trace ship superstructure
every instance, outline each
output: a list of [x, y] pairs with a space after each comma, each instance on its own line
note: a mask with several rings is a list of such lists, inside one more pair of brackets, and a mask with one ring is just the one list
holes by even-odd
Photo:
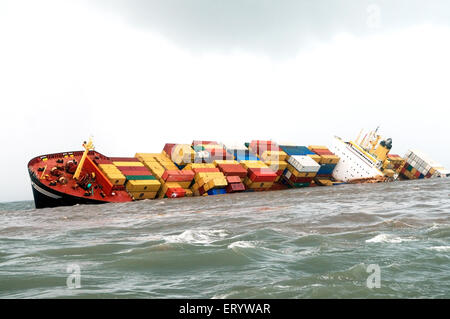
[[359, 141], [362, 134], [362, 130], [355, 141], [345, 141], [338, 137], [334, 138], [331, 149], [336, 155], [340, 157], [340, 160], [333, 172], [333, 178], [347, 182], [356, 181], [362, 181], [394, 179], [398, 176], [390, 167], [390, 161], [388, 155], [392, 147], [392, 139], [388, 139], [380, 141], [381, 136], [377, 134], [379, 128], [366, 134], [360, 143]]

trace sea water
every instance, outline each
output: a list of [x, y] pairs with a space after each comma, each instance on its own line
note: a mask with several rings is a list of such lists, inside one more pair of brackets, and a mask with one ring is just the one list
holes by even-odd
[[346, 185], [176, 199], [151, 200], [129, 203], [97, 205], [84, 205], [36, 210], [32, 201], [0, 204], [0, 298], [330, 298], [450, 298], [450, 179], [432, 179], [378, 184]]

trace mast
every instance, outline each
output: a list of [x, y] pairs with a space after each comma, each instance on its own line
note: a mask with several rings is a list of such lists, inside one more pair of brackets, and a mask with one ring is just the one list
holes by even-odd
[[84, 142], [82, 146], [86, 149], [85, 150], [83, 154], [79, 164], [74, 175], [73, 174], [73, 179], [78, 180], [85, 162], [87, 156], [90, 150], [94, 150], [94, 146], [92, 140], [92, 138], [89, 138], [89, 142], [88, 143]]

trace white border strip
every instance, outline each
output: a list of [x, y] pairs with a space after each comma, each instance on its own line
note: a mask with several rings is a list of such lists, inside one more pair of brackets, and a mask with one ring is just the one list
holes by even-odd
[[39, 192], [44, 195], [48, 197], [55, 198], [53, 199], [58, 199], [62, 198], [61, 196], [57, 195], [56, 195], [45, 190], [40, 187], [33, 182], [32, 181], [32, 186]]

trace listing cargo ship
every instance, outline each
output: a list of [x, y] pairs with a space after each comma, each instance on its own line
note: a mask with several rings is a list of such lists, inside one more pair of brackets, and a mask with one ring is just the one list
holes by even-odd
[[77, 151], [51, 154], [35, 157], [28, 164], [35, 204], [36, 208], [92, 204], [132, 202], [137, 200], [219, 195], [230, 193], [271, 191], [305, 187], [324, 186], [334, 186], [347, 183], [371, 183], [410, 179], [445, 177], [449, 176], [450, 172], [418, 150], [409, 150], [403, 158], [397, 155], [389, 154], [392, 147], [392, 139], [381, 140], [378, 129], [369, 133], [360, 141], [361, 133], [356, 140], [347, 142], [336, 136], [330, 148], [319, 145], [302, 146], [291, 144], [278, 144], [272, 141], [254, 140], [248, 143], [238, 144], [226, 144], [213, 141], [194, 141], [190, 144], [167, 143], [160, 153], [136, 153], [134, 157], [108, 157], [95, 150], [91, 139], [83, 144], [84, 151]]

